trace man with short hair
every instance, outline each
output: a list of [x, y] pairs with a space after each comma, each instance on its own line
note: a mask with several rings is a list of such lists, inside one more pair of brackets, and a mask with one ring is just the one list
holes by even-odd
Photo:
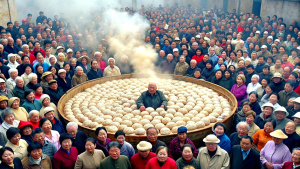
[[141, 141], [137, 146], [138, 153], [137, 153], [131, 157], [131, 161], [130, 161], [132, 168], [137, 169], [145, 169], [147, 164], [149, 160], [157, 156], [156, 155], [156, 154], [150, 151], [152, 147], [151, 143], [150, 143], [146, 141]]
[[147, 140], [147, 141], [151, 143], [152, 145], [152, 147], [150, 151], [154, 153], [155, 153], [157, 148], [161, 146], [163, 146], [167, 147], [167, 145], [162, 141], [158, 140], [158, 129], [157, 129], [154, 127], [150, 127], [146, 130]]
[[95, 60], [94, 59], [91, 63], [91, 68], [89, 72], [87, 73], [88, 79], [89, 80], [97, 79], [98, 78], [103, 77], [103, 76], [102, 72], [98, 69], [98, 62]]
[[255, 70], [257, 73], [261, 73], [263, 70], [263, 66], [267, 63], [265, 61], [265, 57], [261, 55], [259, 56], [258, 57], [258, 62], [256, 67]]
[[45, 58], [46, 53], [45, 55], [45, 51], [41, 48], [40, 42], [36, 41], [34, 43], [34, 48], [30, 53], [34, 55], [34, 54], [36, 51], [40, 51]]
[[299, 93], [298, 95], [294, 90], [294, 87], [295, 83], [293, 81], [289, 80], [287, 81], [286, 82], [284, 88], [284, 90], [283, 90], [278, 93], [279, 97], [279, 98], [278, 102], [280, 106], [286, 107], [289, 99], [291, 98], [295, 98], [299, 97]]
[[48, 82], [49, 87], [48, 88], [44, 93], [49, 95], [51, 99], [51, 103], [52, 102], [56, 105], [57, 105], [59, 100], [65, 93], [61, 87], [57, 85], [57, 81], [55, 80], [50, 80], [52, 81]]
[[259, 169], [261, 168], [260, 155], [258, 152], [252, 149], [252, 145], [253, 141], [252, 137], [248, 136], [249, 135], [245, 135], [241, 137], [240, 145], [237, 145], [233, 146], [230, 156], [231, 166], [230, 168], [233, 169]]
[[161, 62], [160, 66], [161, 70], [162, 73], [167, 74], [174, 74], [174, 70], [176, 65], [176, 61], [173, 60], [173, 56], [172, 54], [168, 54], [167, 56], [167, 60]]
[[78, 151], [79, 154], [83, 153], [85, 150], [85, 143], [84, 145], [86, 138], [87, 140], [87, 135], [83, 132], [79, 130], [78, 129], [78, 124], [74, 122], [70, 122], [66, 125], [66, 129], [67, 133], [71, 135], [72, 139], [72, 146], [76, 147]]
[[14, 97], [14, 95], [12, 91], [12, 90], [6, 88], [6, 84], [4, 80], [1, 78], [0, 79], [0, 95], [2, 95], [8, 97], [9, 100], [11, 97]]
[[268, 56], [272, 56], [272, 54], [267, 50], [267, 46], [266, 45], [262, 45], [261, 48], [261, 52], [260, 50], [257, 54], [259, 57], [261, 55], [265, 57], [266, 59]]
[[28, 90], [29, 90], [29, 88], [25, 86], [24, 87], [24, 82], [23, 78], [19, 77], [17, 77], [16, 80], [16, 85], [14, 89], [12, 91], [15, 97], [18, 97], [20, 100], [20, 105], [24, 105], [23, 104], [25, 101], [26, 100], [25, 95], [25, 91]]
[[37, 70], [34, 68], [39, 64], [41, 64], [43, 67], [44, 71], [48, 70], [48, 69], [50, 66], [48, 63], [44, 62], [44, 58], [42, 54], [40, 53], [38, 53], [37, 56], [37, 62], [33, 65], [34, 71], [34, 73], [37, 73]]
[[192, 77], [194, 76], [194, 73], [197, 68], [198, 68], [197, 65], [197, 61], [193, 59], [190, 61], [190, 66], [185, 73], [185, 76]]
[[236, 130], [237, 132], [232, 133], [229, 138], [230, 138], [231, 143], [231, 147], [233, 147], [235, 145], [239, 145], [241, 140], [241, 137], [245, 135], [248, 135], [248, 133], [250, 129], [250, 127], [247, 122], [243, 121], [239, 122], [236, 126]]
[[295, 122], [291, 121], [287, 122], [284, 129], [282, 129], [283, 133], [287, 135], [288, 137], [288, 138], [283, 140], [283, 143], [288, 147], [291, 152], [292, 152], [293, 149], [300, 146], [300, 137], [296, 132], [296, 126]]
[[44, 129], [38, 128], [37, 128], [32, 131], [31, 136], [33, 141], [36, 142], [40, 143], [42, 146], [42, 150], [43, 154], [45, 154], [49, 156], [51, 160], [52, 160], [52, 159], [54, 155], [57, 151], [57, 150], [53, 144], [49, 141], [45, 139], [45, 134], [43, 130]]
[[15, 43], [14, 45], [14, 39], [10, 37], [7, 38], [8, 42], [7, 46], [4, 47], [4, 49], [7, 53], [11, 54], [9, 53], [18, 54], [19, 50], [17, 46], [16, 45]]

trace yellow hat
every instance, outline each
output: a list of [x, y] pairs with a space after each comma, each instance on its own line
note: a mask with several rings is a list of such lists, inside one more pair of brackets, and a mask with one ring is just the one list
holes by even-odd
[[282, 139], [286, 139], [289, 137], [285, 135], [282, 130], [278, 129], [279, 130], [276, 130], [270, 133], [271, 136], [277, 138]]
[[7, 97], [3, 95], [1, 95], [0, 98], [0, 102], [3, 101], [8, 101], [8, 97]]

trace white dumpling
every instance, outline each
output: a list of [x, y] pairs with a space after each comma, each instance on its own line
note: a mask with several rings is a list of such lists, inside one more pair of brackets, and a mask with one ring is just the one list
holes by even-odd
[[161, 135], [167, 135], [171, 133], [171, 130], [169, 128], [165, 127], [161, 129], [160, 132]]
[[133, 132], [137, 135], [145, 135], [146, 131], [144, 128], [139, 128], [135, 129], [135, 132]]

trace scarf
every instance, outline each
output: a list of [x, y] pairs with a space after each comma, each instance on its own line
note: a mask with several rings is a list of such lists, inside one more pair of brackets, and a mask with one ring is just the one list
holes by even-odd
[[16, 127], [17, 128], [20, 122], [21, 121], [15, 120], [14, 120], [12, 125], [8, 124], [5, 120], [2, 124], [2, 127], [6, 130], [7, 130], [11, 127]]
[[32, 156], [29, 156], [29, 164], [30, 166], [35, 165], [40, 165], [42, 160], [44, 160], [47, 156], [44, 154], [42, 154], [41, 158], [37, 159], [32, 158]]
[[63, 62], [57, 61], [57, 65], [58, 63], [61, 69], [62, 67], [63, 69], [64, 61]]

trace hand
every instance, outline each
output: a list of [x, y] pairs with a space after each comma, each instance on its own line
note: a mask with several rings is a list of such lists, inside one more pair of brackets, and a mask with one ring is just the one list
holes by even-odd
[[162, 108], [165, 108], [165, 106], [163, 105], [159, 106]]
[[5, 59], [3, 59], [3, 63], [7, 62], [7, 60]]
[[140, 106], [140, 110], [141, 112], [146, 110], [145, 106]]
[[265, 165], [267, 169], [274, 169], [274, 167], [272, 163], [268, 162], [266, 162]]

